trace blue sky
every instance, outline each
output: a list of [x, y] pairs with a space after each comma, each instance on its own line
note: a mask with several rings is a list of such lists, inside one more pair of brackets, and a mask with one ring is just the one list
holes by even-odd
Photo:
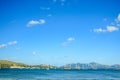
[[62, 65], [68, 63], [76, 63], [78, 62], [83, 63], [96, 62], [104, 64], [120, 64], [120, 42], [119, 44], [120, 38], [120, 1], [118, 0], [0, 0], [0, 55], [0, 59], [10, 60], [14, 61], [23, 62], [29, 64], [43, 64]]

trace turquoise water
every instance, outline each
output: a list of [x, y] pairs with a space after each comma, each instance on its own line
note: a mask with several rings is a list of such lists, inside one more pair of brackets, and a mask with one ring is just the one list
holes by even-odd
[[0, 70], [0, 80], [120, 80], [120, 71], [110, 70], [47, 70], [31, 69], [3, 69], [5, 70]]

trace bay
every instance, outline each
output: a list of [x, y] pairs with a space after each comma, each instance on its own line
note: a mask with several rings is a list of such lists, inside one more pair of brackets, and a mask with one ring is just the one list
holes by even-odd
[[116, 70], [49, 70], [33, 69], [0, 69], [0, 80], [120, 80], [120, 71]]

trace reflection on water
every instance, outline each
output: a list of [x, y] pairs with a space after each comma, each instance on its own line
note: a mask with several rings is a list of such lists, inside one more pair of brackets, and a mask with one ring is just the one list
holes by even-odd
[[69, 70], [71, 71], [65, 70], [47, 70], [31, 69], [3, 69], [5, 70], [0, 70], [0, 80], [120, 80], [120, 71], [108, 70], [109, 71], [103, 70], [95, 70], [97, 71], [91, 70]]

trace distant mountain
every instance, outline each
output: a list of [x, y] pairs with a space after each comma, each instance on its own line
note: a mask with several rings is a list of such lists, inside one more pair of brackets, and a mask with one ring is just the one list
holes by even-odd
[[28, 65], [22, 63], [14, 62], [6, 60], [0, 60], [0, 68], [15, 68], [28, 67]]
[[22, 63], [15, 62], [6, 60], [0, 60], [0, 69], [5, 68], [24, 68], [35, 69], [33, 68], [38, 69], [71, 69], [84, 70], [93, 69], [91, 70], [105, 69], [109, 69], [120, 70], [120, 65], [119, 64], [111, 65], [105, 65], [94, 62], [88, 63], [77, 63], [67, 64], [63, 66], [59, 67], [54, 66], [45, 64], [35, 65], [29, 65]]
[[82, 63], [77, 63], [67, 64], [63, 66], [59, 67], [62, 69], [76, 69], [81, 70], [92, 69], [96, 70], [97, 69], [113, 69], [120, 70], [120, 65], [116, 64], [117, 65], [105, 65], [93, 62], [89, 63], [86, 63], [88, 64]]
[[22, 63], [15, 62], [6, 60], [0, 60], [0, 69], [7, 68], [29, 68], [34, 69], [32, 68], [43, 69], [49, 69], [47, 68], [52, 69], [57, 68], [55, 66], [43, 64], [37, 65], [29, 65]]
[[112, 70], [113, 69], [119, 69], [120, 71], [120, 65], [118, 64], [117, 64], [110, 66]]

